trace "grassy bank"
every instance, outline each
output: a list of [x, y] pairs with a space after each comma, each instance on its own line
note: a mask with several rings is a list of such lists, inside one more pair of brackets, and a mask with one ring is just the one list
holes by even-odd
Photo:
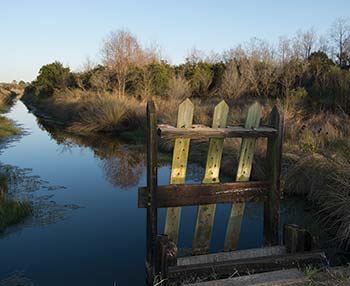
[[[350, 212], [346, 206], [350, 181], [350, 120], [347, 114], [339, 110], [335, 112], [326, 111], [312, 112], [303, 105], [303, 99], [297, 96], [286, 101], [276, 101], [268, 99], [258, 99], [263, 108], [263, 122], [266, 122], [266, 118], [273, 105], [277, 102], [285, 115], [285, 135], [282, 172], [283, 191], [285, 195], [303, 195], [319, 210], [320, 214], [319, 218], [331, 231], [336, 233], [338, 242], [347, 244], [350, 237], [350, 229], [348, 225], [350, 218]], [[127, 136], [136, 141], [143, 141], [146, 120], [145, 115], [146, 101], [137, 99], [131, 96], [119, 96], [113, 93], [103, 93], [83, 92], [79, 90], [66, 90], [58, 93], [53, 97], [41, 99], [27, 93], [23, 98], [25, 103], [35, 109], [35, 113], [60, 123], [65, 131], [76, 134], [87, 136], [101, 132]], [[234, 177], [238, 160], [240, 143], [240, 139], [230, 139], [225, 141], [221, 172], [230, 177]], [[176, 124], [177, 110], [182, 98], [168, 98], [154, 97], [160, 123]], [[195, 106], [194, 123], [210, 125], [214, 108], [220, 98], [209, 98], [205, 100], [192, 99]], [[244, 123], [246, 110], [256, 99], [248, 97], [240, 100], [226, 100], [230, 107], [228, 125]], [[265, 144], [257, 144], [257, 148], [252, 175], [253, 179], [260, 179], [264, 177], [264, 168]], [[196, 142], [196, 147], [190, 150], [190, 161], [205, 164], [208, 142]], [[171, 152], [172, 142], [161, 141], [160, 144], [163, 151]]]
[[[0, 233], [4, 231], [8, 227], [20, 223], [25, 218], [31, 214], [31, 205], [26, 202], [22, 202], [12, 199], [8, 196], [7, 179], [5, 175], [1, 173], [1, 168], [0, 170]], [[5, 117], [0, 115], [0, 149], [3, 142], [13, 136], [19, 134], [20, 130], [15, 126], [13, 122]], [[17, 95], [16, 93], [8, 89], [2, 88], [0, 86], [0, 112], [3, 113], [7, 111], [13, 103]]]
[[[13, 90], [8, 88], [4, 88], [0, 83], [0, 114], [7, 112], [14, 102], [18, 94], [13, 91]], [[0, 144], [6, 139], [19, 133], [19, 129], [16, 127], [12, 121], [1, 115], [0, 116]]]
[[[346, 244], [350, 237], [350, 229], [347, 224], [350, 219], [350, 212], [346, 206], [350, 179], [350, 120], [347, 114], [340, 112], [327, 112], [311, 113], [303, 105], [302, 98], [297, 97], [293, 100], [277, 102], [272, 100], [260, 100], [263, 110], [263, 122], [266, 122], [266, 118], [273, 104], [277, 103], [284, 112], [285, 116], [285, 134], [282, 175], [284, 195], [302, 195], [307, 197], [320, 213], [319, 218], [340, 243]], [[139, 100], [131, 96], [121, 96], [111, 93], [96, 93], [74, 90], [59, 93], [54, 97], [39, 99], [28, 94], [22, 98], [27, 105], [34, 107], [36, 113], [55, 122], [60, 122], [65, 131], [79, 135], [88, 136], [95, 135], [101, 132], [117, 134], [123, 134], [127, 131], [129, 137], [142, 137], [144, 133], [146, 120], [145, 115], [146, 101]], [[159, 123], [176, 124], [177, 110], [182, 98], [167, 98], [153, 97], [157, 107]], [[231, 178], [235, 174], [239, 153], [240, 139], [230, 139], [225, 141], [221, 172]], [[214, 108], [220, 99], [211, 98], [206, 100], [192, 99], [195, 106], [194, 123], [210, 124]], [[239, 100], [228, 100], [230, 111], [228, 125], [244, 123], [246, 111], [250, 104], [254, 102], [257, 98], [247, 98]], [[260, 179], [264, 177], [264, 164], [265, 144], [257, 144], [257, 153], [254, 159], [253, 179]], [[204, 165], [208, 142], [196, 142], [196, 148], [192, 148], [190, 152], [190, 160]], [[165, 151], [171, 152], [172, 142], [161, 141], [161, 148]]]

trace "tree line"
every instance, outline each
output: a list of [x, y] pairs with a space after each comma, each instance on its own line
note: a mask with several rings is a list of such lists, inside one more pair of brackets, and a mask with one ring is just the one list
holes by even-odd
[[337, 18], [330, 29], [328, 36], [317, 35], [314, 29], [299, 31], [292, 37], [280, 37], [277, 45], [273, 45], [264, 40], [254, 38], [244, 45], [240, 45], [221, 54], [206, 55], [194, 48], [182, 64], [173, 65], [163, 58], [158, 48], [144, 48], [133, 34], [125, 30], [112, 31], [104, 40], [101, 51], [102, 62], [96, 66], [88, 62], [82, 72], [74, 72], [57, 61], [41, 68], [37, 77], [27, 88], [25, 92], [34, 94], [41, 98], [50, 97], [67, 89], [78, 89], [95, 93], [113, 92], [120, 96], [132, 96], [142, 99], [154, 96], [178, 98], [191, 97], [207, 98], [216, 96], [235, 99], [247, 96], [258, 97], [302, 100], [310, 108], [334, 110], [340, 108], [350, 114], [350, 27], [348, 18]]

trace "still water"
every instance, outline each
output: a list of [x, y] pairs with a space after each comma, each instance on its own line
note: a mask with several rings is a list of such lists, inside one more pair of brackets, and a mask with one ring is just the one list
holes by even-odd
[[[22, 169], [22, 187], [16, 185], [17, 196], [23, 196], [34, 203], [34, 216], [28, 219], [21, 225], [10, 229], [0, 237], [0, 281], [16, 272], [20, 272], [36, 285], [48, 286], [65, 285], [144, 285], [145, 229], [146, 210], [137, 208], [137, 187], [145, 184], [145, 161], [144, 146], [128, 144], [107, 136], [73, 137], [41, 123], [19, 100], [6, 116], [14, 120], [25, 130], [25, 134], [8, 145], [0, 156], [1, 163]], [[260, 247], [262, 243], [262, 220], [263, 210], [261, 204], [247, 204], [243, 222], [239, 249]], [[194, 230], [196, 208], [188, 207], [183, 210], [181, 223], [180, 252], [185, 255], [190, 248]], [[212, 250], [217, 251], [222, 249], [230, 205], [220, 205], [217, 209], [213, 238]], [[282, 211], [284, 222], [291, 218], [295, 223], [302, 218], [302, 203], [298, 201], [283, 202]], [[191, 163], [188, 172], [189, 182], [200, 182], [204, 169]], [[165, 163], [159, 168], [159, 184], [167, 184], [169, 180], [169, 164]], [[163, 229], [165, 211], [161, 209], [159, 228]]]

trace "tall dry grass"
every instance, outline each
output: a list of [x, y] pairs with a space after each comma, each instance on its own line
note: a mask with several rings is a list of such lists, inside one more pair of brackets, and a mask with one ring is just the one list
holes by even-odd
[[124, 101], [113, 97], [109, 95], [103, 96], [100, 95], [86, 99], [80, 103], [80, 107], [77, 116], [78, 121], [73, 123], [70, 129], [76, 132], [81, 133], [103, 131], [109, 132], [115, 130], [125, 116], [126, 112], [126, 106]]
[[[294, 195], [305, 195], [320, 211], [320, 217], [329, 228], [335, 229], [339, 241], [347, 243], [350, 238], [350, 208], [346, 207], [350, 204], [349, 194], [350, 182], [350, 120], [349, 116], [341, 112], [336, 113], [322, 112], [310, 114], [296, 101], [278, 103], [285, 115], [285, 130], [284, 151], [282, 163], [282, 178], [284, 193]], [[77, 133], [104, 132], [118, 132], [122, 130], [146, 130], [146, 101], [127, 95], [121, 97], [111, 93], [96, 93], [77, 91], [70, 91], [57, 95], [49, 101], [42, 100], [41, 106], [54, 117], [65, 121], [69, 131]], [[174, 93], [178, 91], [178, 96], [153, 98], [157, 108], [159, 123], [176, 124], [178, 107], [182, 100], [183, 91], [174, 89]], [[238, 160], [240, 139], [225, 140], [221, 172], [233, 178]], [[205, 100], [193, 99], [194, 107], [194, 123], [210, 125], [215, 106], [221, 99], [212, 97]], [[248, 107], [257, 99], [251, 98], [241, 98], [237, 100], [227, 100], [230, 110], [228, 124], [232, 125], [243, 124]], [[266, 141], [258, 145], [253, 167], [253, 179], [263, 178], [265, 169], [264, 160]], [[204, 163], [208, 146], [207, 142], [200, 142], [191, 148], [190, 159], [194, 161]], [[262, 106], [264, 123], [275, 101], [259, 99]], [[172, 141], [161, 141], [162, 150], [170, 151], [172, 147]]]
[[284, 180], [284, 187], [285, 193], [301, 195], [305, 195], [310, 202], [315, 206], [318, 213], [317, 217], [321, 225], [333, 234], [334, 240], [339, 244], [346, 247], [350, 247], [350, 148], [350, 143], [349, 139], [338, 139], [330, 143], [328, 141], [329, 147], [325, 149], [312, 152], [313, 151], [304, 152], [298, 155], [294, 154], [290, 156], [289, 167], [285, 169], [283, 178]]

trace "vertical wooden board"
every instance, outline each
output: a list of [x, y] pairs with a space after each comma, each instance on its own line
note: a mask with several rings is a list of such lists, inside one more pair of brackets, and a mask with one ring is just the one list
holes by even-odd
[[270, 188], [269, 199], [265, 202], [264, 213], [264, 236], [266, 245], [274, 245], [278, 244], [278, 231], [280, 207], [280, 178], [281, 166], [283, 138], [283, 127], [284, 123], [283, 116], [276, 105], [272, 110], [269, 116], [269, 120], [268, 124], [278, 130], [278, 133], [276, 137], [268, 139], [267, 152], [267, 168], [266, 172], [270, 183]]
[[157, 187], [157, 125], [156, 112], [155, 107], [153, 101], [149, 101], [147, 104], [147, 185], [149, 192], [149, 204], [147, 208], [147, 261], [150, 268], [148, 272], [150, 276], [147, 278], [149, 286], [152, 283], [154, 274], [155, 250], [155, 243], [157, 235], [157, 209], [154, 202], [154, 192]]
[[[181, 184], [185, 183], [188, 157], [190, 142], [190, 138], [177, 138], [174, 145], [172, 165], [171, 171], [170, 184]], [[178, 235], [181, 215], [181, 210], [180, 206], [175, 208], [167, 208], [165, 227], [165, 231], [164, 231], [173, 242], [177, 243], [178, 239]], [[187, 99], [179, 105], [177, 124], [177, 128], [189, 128], [192, 126], [194, 106], [190, 100]]]
[[[242, 219], [244, 213], [245, 203], [238, 203], [232, 205], [226, 232], [225, 242], [224, 247], [224, 251], [231, 251], [237, 249], [240, 233]], [[256, 138], [243, 138], [241, 145], [239, 162], [236, 177], [236, 181], [249, 181], [251, 173], [252, 165], [255, 149]], [[259, 126], [261, 117], [261, 108], [260, 103], [256, 102], [249, 108], [245, 124], [245, 128], [255, 128]]]
[[[214, 222], [216, 205], [214, 204], [199, 206], [198, 211], [195, 231], [192, 248], [192, 254], [196, 255], [200, 254], [204, 254], [209, 251], [213, 225]], [[224, 139], [212, 138], [210, 140], [207, 158], [205, 174], [203, 181], [204, 184], [215, 183], [219, 183], [219, 173], [221, 162]], [[223, 128], [227, 126], [227, 120], [229, 108], [225, 101], [222, 101], [215, 107], [212, 125], [213, 128]]]

